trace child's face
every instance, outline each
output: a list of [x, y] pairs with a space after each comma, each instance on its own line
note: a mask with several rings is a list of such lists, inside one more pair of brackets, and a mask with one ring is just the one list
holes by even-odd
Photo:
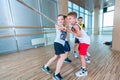
[[82, 23], [82, 19], [78, 19], [78, 23], [81, 24]]
[[59, 16], [58, 19], [57, 23], [58, 21], [58, 25], [63, 25], [65, 20], [64, 21], [64, 17], [63, 16]]
[[76, 18], [72, 16], [68, 16], [67, 19], [68, 17], [68, 22], [70, 25], [74, 25], [76, 22]]
[[65, 20], [65, 24], [68, 24], [68, 20], [66, 16]]

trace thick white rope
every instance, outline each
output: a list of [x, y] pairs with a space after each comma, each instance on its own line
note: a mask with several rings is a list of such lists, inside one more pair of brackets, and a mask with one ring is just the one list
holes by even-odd
[[33, 7], [24, 1], [22, 0], [16, 0], [28, 8], [32, 10], [38, 14], [44, 17], [51, 22], [56, 25], [58, 25], [55, 21], [51, 19], [43, 13]]

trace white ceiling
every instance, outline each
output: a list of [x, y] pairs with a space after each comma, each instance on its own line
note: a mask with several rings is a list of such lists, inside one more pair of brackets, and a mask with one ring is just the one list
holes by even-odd
[[106, 7], [115, 5], [115, 0], [68, 0], [75, 3], [78, 5], [79, 5], [84, 8], [92, 12], [94, 9], [95, 8], [100, 8], [101, 9]]

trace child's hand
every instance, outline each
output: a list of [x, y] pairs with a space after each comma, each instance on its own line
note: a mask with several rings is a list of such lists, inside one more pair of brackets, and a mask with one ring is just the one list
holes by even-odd
[[66, 27], [62, 26], [58, 28], [59, 30], [66, 31]]
[[72, 33], [71, 29], [67, 28], [67, 32]]

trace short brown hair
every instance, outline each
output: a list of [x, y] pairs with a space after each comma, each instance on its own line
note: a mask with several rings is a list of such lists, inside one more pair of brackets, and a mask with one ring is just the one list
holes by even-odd
[[77, 18], [77, 13], [75, 12], [69, 12], [67, 16], [72, 16], [76, 18]]
[[60, 14], [56, 17], [63, 16], [63, 17], [65, 20], [66, 16], [62, 14]]
[[65, 20], [67, 17], [65, 14], [64, 16]]
[[84, 19], [81, 17], [77, 18], [80, 19]]

